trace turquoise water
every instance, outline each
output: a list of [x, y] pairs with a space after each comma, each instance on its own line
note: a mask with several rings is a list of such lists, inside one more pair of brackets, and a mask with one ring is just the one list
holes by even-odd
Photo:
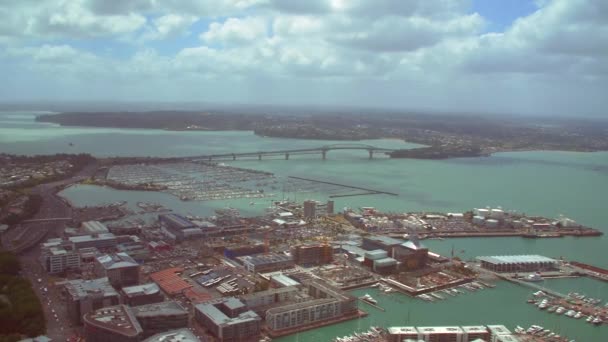
[[[462, 211], [476, 207], [497, 206], [530, 214], [554, 217], [563, 214], [584, 224], [608, 231], [608, 212], [605, 205], [605, 195], [608, 191], [608, 153], [534, 152], [500, 153], [488, 158], [468, 158], [438, 161], [376, 158], [368, 161], [366, 151], [332, 151], [324, 162], [317, 156], [291, 156], [290, 160], [246, 160], [227, 163], [232, 165], [270, 171], [280, 177], [297, 176], [396, 192], [398, 197], [382, 195], [336, 198], [336, 208], [371, 206], [387, 211]], [[131, 130], [64, 127], [32, 122], [33, 113], [0, 113], [0, 152], [27, 154], [47, 154], [61, 152], [86, 152], [98, 156], [127, 155], [175, 156], [322, 146], [336, 142], [289, 139], [260, 138], [249, 132], [170, 132], [154, 130]], [[608, 341], [608, 327], [592, 327], [583, 321], [547, 314], [524, 302], [531, 290], [501, 282], [497, 288], [455, 297], [439, 303], [428, 303], [396, 294], [387, 296], [370, 289], [354, 292], [359, 294], [369, 291], [388, 311], [383, 313], [361, 304], [371, 315], [359, 321], [348, 322], [280, 339], [284, 341], [328, 340], [336, 336], [346, 335], [359, 328], [365, 330], [370, 324], [387, 325], [421, 325], [504, 324], [508, 326], [538, 324], [558, 331], [579, 341]], [[429, 240], [423, 242], [437, 253], [448, 255], [453, 247], [464, 259], [484, 255], [532, 253], [581, 261], [608, 268], [608, 237], [597, 238], [529, 239], [514, 238]], [[248, 200], [201, 202], [182, 202], [167, 193], [129, 192], [91, 186], [77, 186], [64, 191], [63, 195], [82, 206], [125, 200], [159, 202], [180, 212], [208, 215], [216, 208], [230, 206], [239, 208], [247, 215], [254, 215], [267, 206], [264, 200], [256, 200], [256, 206], [250, 206]], [[608, 300], [606, 284], [590, 279], [563, 279], [547, 281], [546, 285], [562, 292], [576, 291]], [[288, 197], [300, 201], [308, 198], [326, 200], [329, 193], [322, 191], [312, 193], [296, 193], [277, 191], [276, 198]], [[416, 146], [393, 140], [365, 141], [379, 147], [403, 148]]]

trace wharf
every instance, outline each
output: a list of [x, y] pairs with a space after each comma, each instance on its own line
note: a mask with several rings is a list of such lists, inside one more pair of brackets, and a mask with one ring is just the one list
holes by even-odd
[[[468, 231], [464, 230], [458, 231], [438, 231], [436, 230], [427, 234], [421, 232], [418, 236], [422, 239], [438, 237], [441, 238], [459, 238], [482, 237], [529, 237], [529, 232], [517, 230], [499, 231], [494, 231], [472, 230]], [[556, 238], [568, 236], [583, 237], [592, 237], [601, 236], [603, 233], [599, 231], [588, 231], [568, 230], [556, 234], [546, 235], [540, 234], [535, 236], [535, 238]], [[402, 237], [404, 234], [388, 234], [392, 237]]]
[[603, 281], [608, 282], [608, 270], [596, 266], [590, 265], [584, 263], [573, 261], [568, 262], [577, 272], [585, 274], [587, 276]]
[[458, 286], [461, 285], [472, 282], [476, 279], [472, 278], [465, 278], [455, 281], [431, 287], [427, 287], [420, 289], [413, 288], [395, 280], [387, 278], [380, 279], [387, 284], [393, 286], [400, 292], [413, 297], [423, 294], [429, 293]]

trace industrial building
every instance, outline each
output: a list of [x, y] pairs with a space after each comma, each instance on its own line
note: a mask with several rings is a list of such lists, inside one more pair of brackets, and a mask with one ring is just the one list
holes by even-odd
[[73, 243], [75, 249], [78, 249], [90, 247], [94, 247], [100, 249], [112, 248], [116, 246], [117, 242], [117, 239], [115, 235], [111, 233], [100, 233], [102, 234], [97, 234], [78, 236], [68, 237], [69, 241]]
[[239, 300], [233, 297], [227, 297], [196, 305], [195, 308], [195, 320], [201, 325], [207, 329], [215, 336], [222, 341], [228, 342], [233, 341], [242, 341], [257, 337], [260, 333], [261, 319], [255, 312], [248, 310], [245, 304]]
[[175, 301], [167, 301], [165, 302], [137, 306], [131, 308], [133, 314], [137, 319], [143, 330], [143, 338], [169, 330], [184, 328], [188, 326], [188, 311]]
[[291, 248], [291, 253], [295, 264], [307, 266], [318, 265], [322, 265], [330, 263], [333, 261], [333, 249], [330, 245], [326, 244], [308, 244], [302, 245], [295, 246]]
[[85, 338], [87, 342], [136, 342], [140, 341], [143, 330], [141, 326], [133, 314], [128, 306], [121, 305], [99, 309], [85, 314], [83, 318]]
[[514, 255], [510, 256], [488, 256], [476, 257], [481, 262], [481, 266], [486, 269], [497, 272], [532, 272], [548, 270], [555, 270], [558, 265], [558, 261], [553, 259], [538, 255]]
[[86, 221], [81, 224], [81, 227], [82, 231], [86, 234], [94, 234], [109, 233], [109, 231], [107, 227], [102, 223], [98, 221]]
[[43, 244], [41, 251], [40, 262], [48, 274], [54, 274], [61, 273], [67, 270], [75, 270], [80, 268], [81, 264], [81, 255], [73, 247], [72, 243], [62, 243], [65, 241], [58, 239], [54, 239], [54, 241], [49, 240], [49, 242]]
[[271, 285], [278, 287], [283, 287], [296, 286], [300, 285], [300, 283], [292, 278], [286, 275], [279, 272], [276, 274], [271, 274], [270, 279]]
[[139, 283], [139, 275], [140, 265], [126, 253], [116, 253], [114, 254], [105, 254], [97, 257], [95, 261], [95, 267], [94, 267], [96, 275], [100, 277], [107, 277], [114, 288], [120, 288], [124, 286], [131, 286]]
[[309, 300], [272, 308], [267, 311], [265, 316], [267, 326], [270, 330], [277, 331], [299, 327], [321, 321], [354, 314], [358, 310], [356, 298], [331, 286], [327, 283], [316, 280], [306, 281], [305, 288], [306, 292], [312, 298]]
[[161, 291], [159, 286], [155, 283], [148, 283], [146, 284], [138, 285], [127, 287], [123, 287], [120, 292], [121, 294], [122, 302], [130, 306], [137, 306], [156, 303], [164, 301], [164, 297]]
[[180, 329], [163, 332], [152, 336], [142, 341], [144, 342], [201, 342], [189, 329], [184, 328]]
[[269, 254], [250, 256], [245, 256], [237, 258], [243, 265], [248, 271], [255, 273], [271, 272], [289, 268], [293, 268], [294, 264], [293, 257], [282, 254], [269, 253]]
[[250, 244], [235, 246], [226, 247], [224, 250], [224, 255], [231, 259], [235, 259], [238, 257], [263, 253], [265, 251], [265, 247], [263, 243], [257, 244]]
[[172, 213], [168, 214], [162, 214], [158, 216], [161, 227], [161, 230], [166, 237], [177, 242], [195, 238], [199, 238], [203, 236], [203, 231], [192, 222], [185, 217]]
[[67, 310], [68, 316], [73, 323], [80, 324], [83, 315], [99, 308], [114, 306], [119, 304], [119, 295], [109, 282], [108, 278], [98, 278], [100, 279], [86, 280], [78, 279], [68, 281], [65, 286], [67, 294]]
[[[498, 336], [509, 336], [514, 338], [506, 327], [499, 325], [493, 325], [489, 326], [465, 326], [461, 327], [457, 326], [435, 327], [388, 327], [387, 342], [417, 341], [432, 342], [473, 342], [481, 340], [484, 341], [501, 341]], [[519, 341], [517, 339], [509, 341]]]

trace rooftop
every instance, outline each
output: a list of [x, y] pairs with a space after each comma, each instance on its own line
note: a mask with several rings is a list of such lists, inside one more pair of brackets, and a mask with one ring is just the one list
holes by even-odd
[[183, 327], [183, 329], [173, 330], [157, 334], [150, 337], [144, 340], [143, 342], [197, 342], [201, 341], [189, 330]]
[[110, 307], [102, 308], [84, 315], [83, 320], [86, 324], [93, 325], [100, 328], [116, 332], [126, 336], [136, 336], [143, 332], [142, 327], [134, 316], [129, 307], [124, 305], [119, 305]]
[[122, 290], [123, 292], [126, 296], [131, 297], [143, 295], [148, 295], [160, 292], [160, 290], [159, 286], [155, 283], [146, 283], [148, 284], [136, 285], [137, 286], [123, 287]]
[[159, 303], [149, 304], [133, 307], [131, 309], [136, 317], [142, 317], [164, 315], [174, 315], [187, 314], [188, 312], [178, 303], [174, 301], [166, 301]]
[[460, 327], [456, 326], [447, 326], [445, 327], [418, 327], [418, 331], [423, 334], [427, 333], [440, 334], [459, 334], [463, 333], [463, 331]]
[[372, 241], [381, 243], [385, 245], [398, 245], [403, 243], [403, 240], [392, 238], [387, 236], [377, 235], [372, 235], [374, 236], [369, 236], [364, 238]]
[[106, 254], [96, 257], [97, 262], [101, 264], [105, 270], [115, 269], [129, 267], [137, 267], [139, 264], [131, 257], [126, 253], [122, 252], [120, 253], [110, 254]]
[[556, 263], [557, 260], [542, 256], [538, 255], [511, 255], [507, 256], [487, 256], [477, 257], [478, 260], [483, 261], [494, 264], [504, 264], [527, 263]]
[[279, 274], [277, 275], [272, 275], [271, 279], [279, 283], [285, 287], [300, 285], [300, 283], [293, 279], [283, 274]]
[[238, 259], [242, 260], [243, 262], [247, 262], [256, 265], [262, 265], [271, 263], [282, 262], [292, 260], [293, 257], [282, 254], [275, 254], [271, 253], [271, 254], [262, 255], [248, 256], [239, 257]]
[[66, 289], [73, 299], [81, 299], [85, 298], [89, 296], [97, 295], [101, 295], [104, 297], [119, 296], [115, 289], [111, 286], [108, 277], [103, 277], [105, 278], [101, 278], [90, 280], [84, 280], [80, 279], [72, 280], [68, 281], [66, 285]]
[[76, 243], [93, 241], [100, 240], [107, 240], [114, 239], [117, 237], [112, 233], [102, 233], [100, 234], [88, 235], [69, 237], [69, 241]]
[[107, 227], [105, 225], [98, 221], [87, 221], [82, 223], [82, 226], [85, 231], [89, 233], [106, 233], [109, 231]]
[[194, 286], [187, 282], [179, 276], [179, 273], [183, 272], [182, 268], [175, 267], [167, 269], [151, 274], [150, 278], [161, 287], [163, 291], [170, 295], [174, 295], [180, 293], [186, 289], [190, 288]]
[[233, 318], [228, 316], [216, 307], [217, 306], [227, 302], [236, 301], [244, 305], [241, 301], [233, 297], [228, 297], [209, 302], [196, 305], [195, 309], [205, 315], [217, 325], [226, 325], [237, 324], [246, 322], [251, 321], [258, 321], [262, 319], [254, 312], [250, 310], [242, 313], [238, 316]]
[[165, 219], [178, 227], [182, 229], [196, 227], [194, 226], [196, 225], [186, 218], [180, 215], [172, 213], [168, 213], [170, 214], [163, 214], [159, 215], [159, 218]]

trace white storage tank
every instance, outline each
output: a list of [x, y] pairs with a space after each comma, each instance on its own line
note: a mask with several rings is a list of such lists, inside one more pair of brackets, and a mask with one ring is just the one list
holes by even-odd
[[499, 224], [499, 221], [495, 219], [490, 219], [486, 220], [485, 224], [487, 228], [497, 228]]
[[476, 216], [489, 217], [490, 215], [490, 210], [488, 209], [476, 209]]
[[484, 225], [485, 219], [483, 216], [474, 216], [472, 220], [472, 223], [475, 225]]
[[503, 210], [501, 209], [491, 209], [490, 217], [494, 219], [503, 219], [505, 214]]

